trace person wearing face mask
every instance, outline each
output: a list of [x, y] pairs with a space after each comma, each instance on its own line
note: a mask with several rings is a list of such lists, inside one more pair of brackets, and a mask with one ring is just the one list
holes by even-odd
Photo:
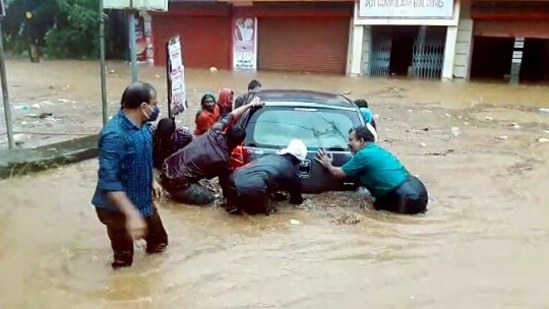
[[201, 110], [198, 111], [195, 122], [196, 128], [194, 133], [197, 137], [203, 134], [211, 128], [213, 124], [217, 122], [220, 116], [220, 111], [219, 107], [216, 103], [214, 95], [209, 93], [205, 93], [201, 99]]
[[225, 209], [232, 214], [239, 214], [243, 212], [250, 215], [263, 213], [269, 215], [277, 211], [271, 201], [272, 194], [278, 191], [286, 191], [290, 193], [290, 203], [295, 204], [299, 204], [303, 203], [303, 198], [301, 194], [301, 180], [297, 174], [298, 165], [307, 157], [307, 148], [303, 141], [298, 139], [292, 139], [287, 147], [276, 153], [264, 155], [236, 170], [232, 173], [227, 184], [226, 192], [227, 203]]
[[129, 85], [124, 91], [121, 101], [121, 109], [103, 127], [100, 134], [98, 147], [99, 151], [99, 162], [98, 179], [92, 202], [95, 207], [99, 221], [105, 225], [114, 255], [114, 260], [111, 265], [115, 269], [131, 266], [133, 261], [134, 241], [144, 238], [147, 244], [146, 252], [152, 254], [161, 252], [168, 246], [168, 237], [156, 208], [153, 202], [153, 198], [158, 198], [163, 190], [153, 177], [153, 163], [152, 138], [148, 122], [155, 121], [159, 115], [159, 110], [157, 104], [157, 92], [150, 84], [142, 82], [136, 82]]
[[215, 200], [214, 194], [208, 189], [197, 182], [203, 179], [211, 179], [218, 176], [223, 189], [231, 172], [231, 152], [245, 139], [245, 132], [243, 128], [232, 124], [247, 110], [254, 107], [260, 108], [264, 105], [256, 98], [250, 103], [234, 110], [218, 121], [204, 134], [196, 138], [184, 148], [179, 150], [167, 158], [162, 166], [161, 183], [174, 200], [183, 203], [198, 205], [209, 204]]
[[350, 131], [348, 144], [353, 154], [352, 158], [341, 167], [332, 166], [332, 157], [322, 149], [318, 151], [316, 160], [322, 164], [331, 174], [338, 178], [344, 178], [349, 177], [358, 178], [375, 199], [374, 206], [375, 210], [385, 210], [391, 212], [403, 214], [416, 214], [426, 212], [428, 201], [428, 193], [423, 183], [409, 172], [394, 155], [374, 142], [374, 135], [367, 127], [361, 126]]
[[192, 141], [193, 137], [192, 131], [188, 128], [184, 127], [177, 127], [175, 121], [169, 118], [164, 118], [159, 121], [157, 126], [151, 125], [151, 132], [153, 140], [153, 151], [154, 167], [160, 170], [165, 159], [178, 150], [185, 147]]

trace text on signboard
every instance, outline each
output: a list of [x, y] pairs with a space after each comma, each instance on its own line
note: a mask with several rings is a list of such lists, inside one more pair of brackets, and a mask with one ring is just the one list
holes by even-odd
[[367, 7], [388, 7], [401, 8], [399, 7], [406, 8], [444, 8], [444, 0], [364, 0], [364, 5]]

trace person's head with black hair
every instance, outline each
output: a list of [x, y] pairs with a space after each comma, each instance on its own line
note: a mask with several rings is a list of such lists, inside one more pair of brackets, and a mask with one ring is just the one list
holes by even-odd
[[213, 112], [215, 108], [216, 104], [216, 100], [214, 94], [210, 93], [206, 93], [202, 96], [201, 101], [201, 106], [203, 110], [207, 110], [211, 112]]
[[256, 93], [260, 91], [261, 91], [262, 85], [259, 81], [254, 79], [255, 80], [250, 81], [248, 85], [248, 92], [252, 93]]
[[364, 99], [358, 99], [354, 101], [354, 104], [358, 106], [360, 108], [368, 108], [368, 102]]
[[157, 92], [153, 86], [148, 83], [137, 81], [126, 87], [121, 99], [121, 108], [124, 110], [125, 114], [133, 120], [139, 125], [145, 122], [151, 121], [155, 121], [158, 117], [160, 113], [157, 103]]
[[375, 137], [371, 131], [365, 126], [360, 126], [350, 130], [348, 140], [348, 146], [353, 154], [359, 151], [363, 148], [369, 143], [375, 142]]
[[164, 140], [172, 139], [171, 138], [175, 132], [176, 128], [176, 124], [174, 120], [170, 118], [164, 118], [159, 121], [157, 128], [158, 135]]

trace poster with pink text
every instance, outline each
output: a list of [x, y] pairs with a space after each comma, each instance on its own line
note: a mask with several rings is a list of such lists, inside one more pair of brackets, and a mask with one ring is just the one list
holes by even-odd
[[235, 17], [233, 20], [233, 70], [248, 70], [253, 71], [257, 70], [257, 18], [253, 17]]

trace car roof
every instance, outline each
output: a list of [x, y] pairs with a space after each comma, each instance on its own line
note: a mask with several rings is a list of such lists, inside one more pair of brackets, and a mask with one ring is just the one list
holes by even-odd
[[359, 108], [349, 99], [341, 94], [308, 90], [284, 89], [264, 89], [257, 95], [269, 106], [289, 106], [312, 107], [320, 107], [337, 109], [356, 110]]

